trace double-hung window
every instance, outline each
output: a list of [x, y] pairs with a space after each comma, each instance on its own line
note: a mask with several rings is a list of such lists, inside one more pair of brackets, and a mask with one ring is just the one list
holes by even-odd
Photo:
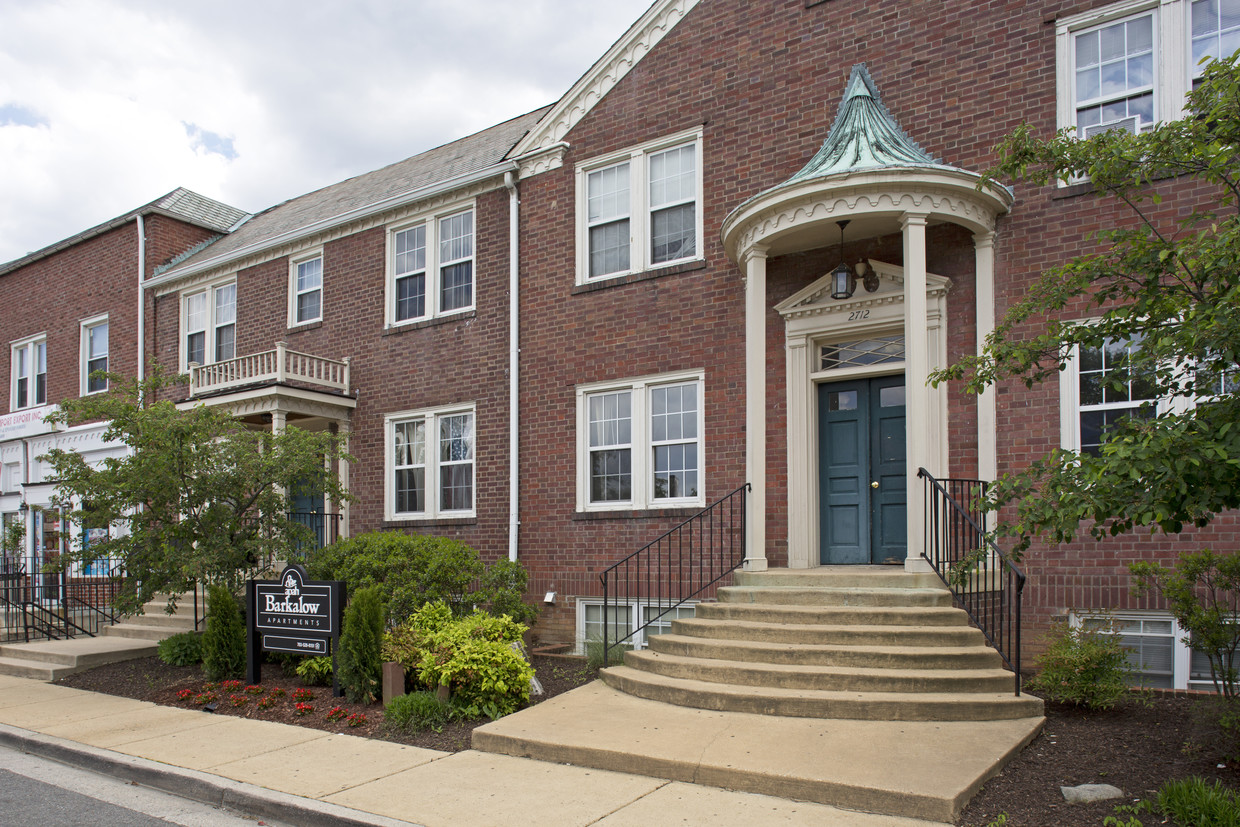
[[1180, 118], [1184, 111], [1184, 97], [1201, 71], [1200, 60], [1209, 57], [1225, 57], [1240, 49], [1240, 0], [1126, 0], [1057, 20], [1058, 126], [1074, 128], [1081, 139], [1116, 128], [1136, 133], [1151, 128], [1155, 122]]
[[1061, 443], [1063, 448], [1098, 455], [1109, 431], [1124, 418], [1146, 416], [1153, 413], [1157, 402], [1152, 382], [1146, 377], [1131, 368], [1131, 356], [1139, 346], [1139, 341], [1129, 340], [1107, 340], [1102, 347], [1079, 347], [1068, 368], [1061, 372], [1061, 397], [1064, 402]]
[[190, 364], [207, 364], [231, 359], [236, 356], [236, 282], [229, 282], [182, 295], [182, 369], [187, 369]]
[[701, 131], [692, 131], [593, 160], [578, 167], [578, 283], [582, 283], [624, 275], [701, 258], [702, 216]]
[[321, 321], [323, 316], [323, 257], [320, 251], [290, 259], [290, 327]]
[[11, 410], [47, 405], [47, 341], [45, 335], [12, 344], [11, 352]]
[[578, 439], [579, 443], [578, 510], [634, 509], [704, 505], [703, 464], [703, 383], [700, 373], [653, 377], [620, 384], [589, 385], [578, 388]]
[[399, 325], [472, 309], [475, 302], [475, 216], [473, 208], [462, 210], [458, 208], [445, 214], [426, 218], [389, 229], [388, 325]]
[[475, 512], [475, 412], [472, 406], [399, 413], [385, 417], [388, 464], [386, 471], [386, 519], [393, 520], [445, 517], [473, 517]]
[[81, 329], [81, 391], [83, 395], [108, 390], [107, 376], [100, 375], [108, 370], [109, 334], [108, 318], [104, 316], [82, 322]]

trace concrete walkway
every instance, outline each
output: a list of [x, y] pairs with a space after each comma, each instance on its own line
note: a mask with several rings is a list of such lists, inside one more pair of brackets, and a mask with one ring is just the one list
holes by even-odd
[[[297, 727], [172, 708], [13, 677], [0, 677], [0, 744], [263, 818], [305, 825], [514, 825], [632, 827], [673, 824], [749, 827], [753, 825], [852, 825], [856, 827], [907, 827], [940, 823], [842, 810], [829, 806], [631, 774], [472, 751], [452, 754]], [[927, 764], [948, 765], [955, 755], [925, 753]], [[505, 720], [514, 723], [539, 710], [538, 706]], [[824, 753], [819, 749], [806, 758], [818, 761]], [[789, 754], [808, 745], [785, 745]], [[976, 750], [976, 741], [959, 747]]]

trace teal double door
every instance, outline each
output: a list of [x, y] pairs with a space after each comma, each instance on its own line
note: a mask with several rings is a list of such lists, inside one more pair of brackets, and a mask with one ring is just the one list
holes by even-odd
[[907, 555], [907, 510], [905, 392], [903, 375], [818, 384], [819, 504], [820, 562], [825, 565], [902, 563]]

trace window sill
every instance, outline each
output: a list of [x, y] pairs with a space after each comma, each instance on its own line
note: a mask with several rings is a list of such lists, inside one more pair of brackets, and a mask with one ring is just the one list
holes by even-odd
[[589, 293], [643, 281], [700, 270], [706, 267], [705, 259], [698, 259], [664, 267], [608, 278], [607, 277], [577, 285], [571, 291], [573, 295]]
[[706, 506], [685, 506], [670, 508], [601, 510], [597, 511], [576, 511], [571, 517], [575, 521], [626, 520], [676, 517], [681, 518], [687, 518], [699, 514]]
[[291, 334], [317, 329], [322, 327], [323, 323], [322, 319], [291, 326], [286, 331]]
[[405, 332], [425, 329], [435, 327], [454, 322], [472, 320], [476, 318], [478, 312], [474, 309], [417, 321], [400, 323], [386, 327], [380, 335], [384, 336], [397, 335]]
[[476, 516], [468, 517], [442, 518], [414, 518], [390, 520], [386, 520], [381, 523], [381, 527], [385, 529], [392, 529], [418, 527], [443, 527], [477, 525], [477, 520]]

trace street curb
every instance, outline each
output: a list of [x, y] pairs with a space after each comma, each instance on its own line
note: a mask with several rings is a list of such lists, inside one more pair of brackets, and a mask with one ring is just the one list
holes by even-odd
[[207, 773], [94, 747], [0, 723], [0, 745], [34, 755], [144, 786], [211, 806], [223, 808], [257, 818], [313, 827], [410, 827], [413, 823], [385, 817], [325, 802], [271, 790]]

